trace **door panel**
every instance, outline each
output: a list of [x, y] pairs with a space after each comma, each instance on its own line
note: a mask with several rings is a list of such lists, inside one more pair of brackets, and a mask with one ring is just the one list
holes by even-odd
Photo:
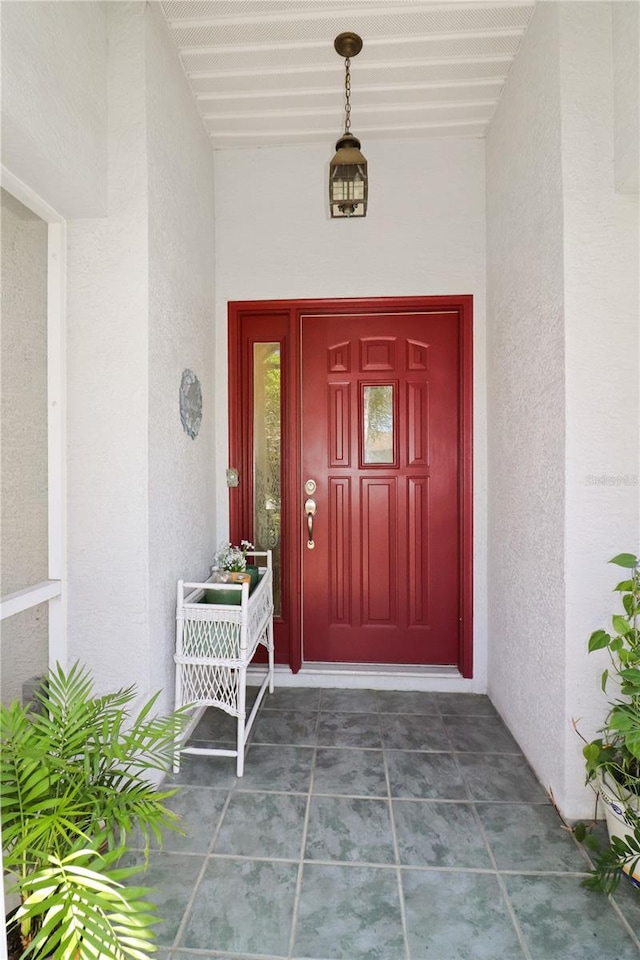
[[460, 605], [459, 506], [460, 345], [457, 313], [302, 316], [302, 450], [303, 480], [316, 480], [313, 550], [307, 547], [306, 521], [303, 548], [303, 639], [305, 660], [395, 663], [456, 663], [458, 658]]

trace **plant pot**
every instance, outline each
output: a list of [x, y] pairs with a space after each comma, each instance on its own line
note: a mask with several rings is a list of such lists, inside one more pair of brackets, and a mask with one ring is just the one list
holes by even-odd
[[[611, 779], [605, 775], [599, 775], [598, 782], [600, 795], [604, 808], [606, 822], [610, 840], [615, 836], [625, 839], [633, 835], [633, 826], [640, 815], [640, 796], [631, 793]], [[622, 870], [634, 885], [640, 888], [640, 866], [632, 874], [628, 867], [623, 866]]]
[[239, 572], [234, 571], [228, 573], [228, 582], [239, 584], [247, 583], [251, 584], [251, 574], [245, 571]]
[[16, 907], [6, 915], [6, 922], [5, 926], [8, 954], [7, 952], [8, 960], [18, 960], [23, 952], [18, 924], [13, 919], [18, 908]]
[[[208, 604], [241, 605], [241, 592], [235, 589], [221, 589], [219, 585], [216, 589], [209, 590], [205, 590], [202, 598], [200, 602]], [[238, 584], [249, 583], [249, 592], [252, 593], [259, 580], [259, 567], [252, 567], [243, 572], [227, 572], [227, 582]]]
[[[24, 953], [18, 924], [15, 922], [14, 917], [19, 907], [14, 907], [6, 916], [5, 927], [7, 950], [7, 960], [21, 960]], [[52, 960], [53, 955], [47, 955], [46, 960]]]

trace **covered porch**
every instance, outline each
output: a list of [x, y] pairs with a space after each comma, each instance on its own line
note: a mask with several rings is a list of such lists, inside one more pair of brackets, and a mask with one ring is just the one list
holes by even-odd
[[[638, 154], [638, 6], [634, 3], [537, 3], [485, 136], [413, 138], [399, 161], [395, 142], [372, 138], [368, 149], [373, 191], [368, 218], [349, 224], [328, 219], [323, 177], [331, 144], [313, 142], [212, 150], [162, 11], [156, 3], [16, 3], [3, 1], [3, 223], [12, 239], [3, 245], [3, 266], [26, 229], [39, 251], [25, 269], [42, 271], [35, 304], [15, 303], [3, 282], [3, 483], [13, 484], [3, 496], [3, 700], [21, 694], [23, 682], [53, 662], [84, 662], [105, 691], [135, 680], [142, 696], [161, 689], [164, 709], [172, 705], [175, 583], [179, 577], [201, 579], [229, 528], [227, 311], [229, 302], [313, 298], [464, 296], [473, 297], [473, 604], [473, 676], [437, 670], [280, 670], [275, 715], [289, 688], [352, 688], [370, 699], [378, 753], [385, 750], [381, 705], [395, 691], [422, 692], [445, 738], [444, 754], [457, 751], [442, 704], [481, 703], [516, 755], [534, 771], [530, 794], [516, 798], [533, 818], [550, 791], [564, 818], [589, 817], [592, 807], [573, 719], [590, 735], [601, 722], [600, 662], [587, 656], [586, 637], [610, 615], [612, 581], [605, 561], [620, 551], [637, 549], [639, 533]], [[503, 899], [506, 929], [526, 956], [537, 956], [525, 930], [515, 922], [518, 878], [506, 881], [495, 848], [484, 839], [478, 854]], [[184, 370], [195, 371], [203, 392], [202, 424], [195, 440], [181, 429], [178, 392]], [[308, 757], [303, 789], [282, 791], [298, 807], [311, 805], [321, 742], [301, 743], [298, 728], [281, 741]], [[385, 806], [431, 801], [393, 792], [387, 768], [374, 799]], [[471, 806], [499, 798], [477, 795], [464, 777], [454, 800]], [[222, 804], [245, 793], [215, 784], [208, 788]], [[388, 876], [403, 871], [396, 835]], [[415, 935], [405, 915], [399, 958]], [[306, 862], [301, 834], [291, 874]], [[571, 849], [569, 874], [580, 872], [580, 855]], [[458, 879], [461, 890], [477, 876], [470, 867]], [[402, 707], [408, 747], [415, 728]], [[207, 847], [189, 884], [199, 883]], [[207, 841], [215, 857], [217, 820]], [[611, 930], [623, 929], [612, 907]], [[312, 712], [319, 724], [322, 698]]]

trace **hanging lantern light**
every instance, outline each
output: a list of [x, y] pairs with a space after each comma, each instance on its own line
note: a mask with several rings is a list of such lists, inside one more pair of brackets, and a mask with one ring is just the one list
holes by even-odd
[[360, 150], [360, 141], [350, 132], [350, 90], [351, 86], [350, 73], [350, 59], [361, 51], [363, 43], [362, 39], [355, 33], [347, 32], [339, 35], [334, 42], [334, 48], [339, 55], [345, 58], [345, 126], [344, 133], [336, 143], [336, 153], [330, 162], [329, 177], [329, 197], [331, 217], [366, 217], [368, 185], [367, 180], [367, 162]]

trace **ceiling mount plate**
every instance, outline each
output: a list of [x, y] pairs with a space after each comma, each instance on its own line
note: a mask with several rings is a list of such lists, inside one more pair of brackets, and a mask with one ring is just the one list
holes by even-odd
[[363, 44], [361, 37], [355, 33], [351, 32], [344, 32], [337, 36], [334, 41], [334, 47], [336, 51], [341, 57], [348, 58], [354, 57], [361, 51]]

